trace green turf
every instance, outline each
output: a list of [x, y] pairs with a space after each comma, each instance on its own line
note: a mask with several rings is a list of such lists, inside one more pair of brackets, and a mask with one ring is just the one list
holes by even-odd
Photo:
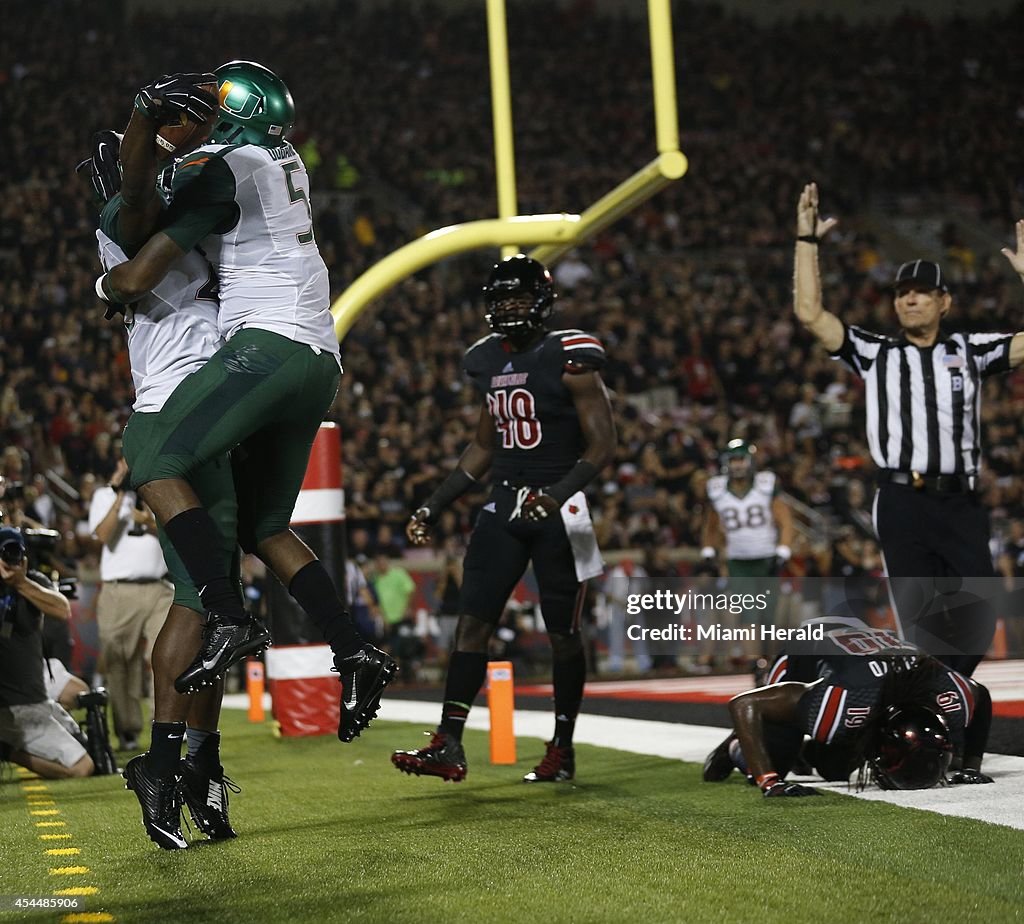
[[[578, 784], [528, 787], [518, 781], [542, 753], [540, 741], [521, 739], [517, 767], [490, 767], [483, 733], [466, 733], [470, 778], [460, 785], [402, 775], [389, 766], [389, 752], [424, 741], [421, 727], [379, 722], [352, 745], [331, 738], [274, 740], [265, 726], [249, 725], [241, 712], [225, 715], [225, 765], [244, 790], [231, 800], [232, 819], [241, 836], [233, 843], [199, 843], [187, 851], [163, 852], [149, 842], [142, 831], [136, 800], [113, 777], [47, 784], [80, 856], [53, 858], [43, 852], [57, 842], [42, 842], [23, 787], [8, 774], [0, 788], [0, 895], [50, 895], [55, 888], [88, 884], [101, 890], [85, 907], [124, 922], [517, 922], [811, 922], [922, 921], [993, 922], [1021, 920], [1024, 832], [832, 795], [812, 800], [765, 802], [739, 779], [718, 785], [701, 784], [697, 766], [586, 746], [578, 747]], [[87, 865], [87, 875], [49, 876], [50, 866]], [[61, 915], [46, 911], [27, 919], [57, 921]]]

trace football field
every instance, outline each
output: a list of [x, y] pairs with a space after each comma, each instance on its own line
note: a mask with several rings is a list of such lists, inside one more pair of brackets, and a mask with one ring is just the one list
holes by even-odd
[[355, 743], [344, 746], [331, 737], [280, 740], [231, 709], [223, 718], [225, 768], [243, 789], [230, 803], [238, 840], [209, 844], [197, 835], [189, 851], [161, 852], [144, 836], [136, 801], [117, 776], [47, 783], [8, 770], [0, 789], [0, 892], [7, 910], [16, 896], [77, 898], [78, 910], [2, 911], [0, 920], [162, 922], [446, 921], [701, 922], [1015, 921], [1024, 913], [1024, 831], [829, 793], [819, 798], [765, 802], [737, 776], [722, 785], [702, 784], [698, 764], [582, 744], [577, 748], [578, 780], [570, 785], [526, 786], [519, 780], [543, 752], [539, 738], [520, 738], [518, 766], [489, 765], [485, 732], [467, 731], [468, 780], [457, 785], [399, 774], [388, 762], [392, 748], [417, 746], [426, 725], [378, 721]]

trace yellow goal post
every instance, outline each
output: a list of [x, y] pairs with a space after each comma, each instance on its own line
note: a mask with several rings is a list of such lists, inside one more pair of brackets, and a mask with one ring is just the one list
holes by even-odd
[[339, 342], [343, 339], [363, 311], [381, 295], [423, 267], [457, 254], [486, 247], [499, 247], [506, 256], [527, 246], [533, 247], [529, 255], [549, 266], [570, 250], [591, 237], [685, 174], [689, 163], [679, 148], [678, 123], [670, 0], [648, 0], [648, 7], [657, 156], [648, 164], [598, 200], [581, 214], [517, 215], [517, 205], [506, 26], [505, 0], [487, 0], [487, 9], [498, 212], [498, 216], [437, 229], [389, 254], [357, 278], [330, 306]]

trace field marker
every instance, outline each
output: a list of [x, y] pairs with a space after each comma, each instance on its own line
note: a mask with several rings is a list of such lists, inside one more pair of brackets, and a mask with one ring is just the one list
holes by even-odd
[[492, 661], [487, 664], [487, 699], [490, 716], [490, 760], [492, 764], [514, 764], [516, 760], [516, 745], [514, 729], [514, 682], [512, 661]]
[[265, 711], [263, 703], [265, 680], [264, 663], [255, 658], [248, 658], [246, 664], [246, 691], [249, 697], [248, 720], [255, 723], [262, 723], [265, 719]]
[[[61, 814], [58, 808], [41, 808], [41, 806], [55, 806], [56, 802], [48, 791], [45, 783], [21, 783], [31, 816], [56, 816]], [[116, 919], [108, 912], [76, 912], [60, 917], [61, 922], [111, 922]], [[91, 896], [99, 893], [99, 888], [92, 886], [82, 886], [54, 890], [54, 896]], [[75, 876], [89, 873], [91, 868], [84, 866], [49, 867], [49, 876]], [[52, 847], [43, 851], [46, 857], [63, 857], [78, 856], [82, 852], [78, 847]], [[73, 834], [63, 831], [56, 833], [38, 833], [40, 841], [71, 840]], [[34, 821], [35, 826], [40, 829], [65, 828], [67, 823], [62, 820]]]

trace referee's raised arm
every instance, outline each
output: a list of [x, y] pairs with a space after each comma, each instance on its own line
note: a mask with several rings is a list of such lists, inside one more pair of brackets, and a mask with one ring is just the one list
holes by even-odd
[[[1014, 270], [1024, 283], [1024, 220], [1018, 220], [1015, 227], [1017, 246], [1016, 252], [1006, 247], [1001, 251], [1008, 260]], [[1010, 345], [1008, 361], [1012, 369], [1024, 362], [1024, 330], [1015, 334]]]
[[794, 307], [797, 318], [808, 331], [830, 352], [838, 352], [844, 341], [844, 326], [837, 316], [825, 310], [822, 299], [820, 273], [818, 263], [818, 244], [837, 222], [835, 218], [819, 219], [818, 214], [818, 190], [815, 183], [809, 183], [804, 188], [799, 199], [797, 211], [797, 231], [794, 270]]

